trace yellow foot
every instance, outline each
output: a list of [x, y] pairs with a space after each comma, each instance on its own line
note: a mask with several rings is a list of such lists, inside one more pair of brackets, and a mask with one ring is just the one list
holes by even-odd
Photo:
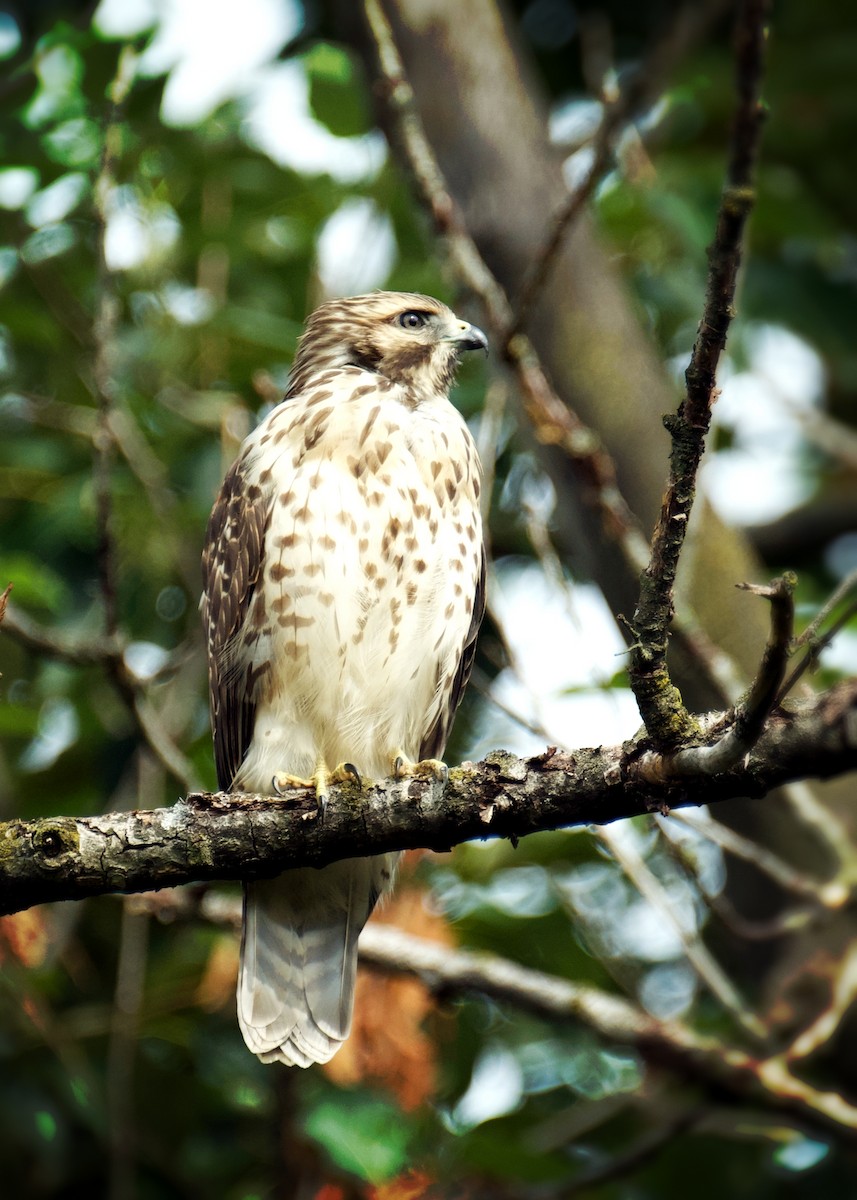
[[449, 770], [445, 763], [436, 759], [428, 759], [417, 762], [413, 762], [401, 753], [394, 755], [393, 768], [393, 774], [395, 778], [401, 778], [417, 776], [432, 777], [444, 783], [448, 780]]
[[312, 777], [308, 778], [299, 777], [286, 772], [277, 772], [272, 779], [272, 786], [275, 794], [282, 795], [288, 788], [311, 788], [315, 791], [319, 815], [323, 814], [328, 799], [330, 785], [335, 783], [356, 782], [361, 787], [361, 778], [357, 769], [353, 764], [345, 762], [341, 763], [331, 770], [323, 762], [319, 762]]

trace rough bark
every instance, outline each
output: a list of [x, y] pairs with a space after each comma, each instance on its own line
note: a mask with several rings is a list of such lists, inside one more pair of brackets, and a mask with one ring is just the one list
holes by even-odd
[[322, 819], [306, 790], [288, 793], [283, 799], [194, 792], [171, 808], [79, 818], [64, 817], [0, 824], [0, 915], [46, 901], [81, 898], [114, 891], [137, 892], [195, 881], [263, 877], [297, 865], [321, 866], [341, 858], [420, 846], [443, 851], [462, 841], [491, 837], [517, 838], [539, 830], [610, 821], [673, 807], [706, 804], [740, 797], [765, 795], [782, 782], [809, 777], [824, 778], [857, 768], [857, 681], [849, 681], [813, 700], [776, 712], [768, 721], [758, 743], [738, 767], [721, 775], [650, 784], [637, 769], [645, 743], [562, 752], [551, 749], [527, 760], [497, 751], [478, 764], [465, 764], [451, 771], [446, 784], [429, 777], [387, 781], [359, 789], [355, 783], [335, 788]]

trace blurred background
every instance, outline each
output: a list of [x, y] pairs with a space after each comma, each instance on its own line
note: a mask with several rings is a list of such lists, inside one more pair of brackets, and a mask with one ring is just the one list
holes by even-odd
[[[214, 780], [198, 606], [200, 550], [212, 499], [241, 439], [282, 395], [303, 317], [323, 298], [387, 287], [435, 294], [481, 325], [480, 300], [461, 289], [394, 149], [362, 5], [291, 0], [104, 0], [99, 4], [0, 2], [0, 587], [15, 585], [0, 636], [0, 819], [158, 807]], [[416, 1200], [420, 1196], [638, 1198], [855, 1196], [854, 1121], [816, 1123], [734, 1097], [576, 1024], [553, 1022], [482, 994], [433, 996], [415, 979], [365, 970], [353, 1038], [327, 1068], [298, 1073], [259, 1064], [244, 1048], [234, 1016], [237, 943], [226, 886], [220, 909], [198, 890], [146, 901], [108, 897], [0, 918], [0, 1180], [10, 1197]], [[648, 534], [666, 477], [668, 446], [660, 415], [675, 408], [700, 314], [734, 96], [729, 3], [391, 0], [386, 5], [426, 131], [483, 256], [513, 299], [568, 190], [587, 177], [605, 108], [635, 78], [647, 85], [582, 218], [565, 241], [526, 326], [558, 392], [599, 435], [616, 462], [620, 487]], [[781, 1051], [810, 1028], [797, 1069], [812, 1087], [856, 1099], [851, 901], [856, 879], [852, 779], [703, 812], [460, 848], [450, 855], [409, 854], [396, 895], [378, 919], [444, 945], [482, 950], [628, 998], [649, 1014], [756, 1050]], [[764, 606], [732, 585], [796, 568], [802, 623], [857, 569], [857, 189], [855, 183], [857, 8], [781, 0], [773, 17], [759, 193], [698, 508], [682, 565], [681, 602], [734, 664], [736, 686], [751, 675], [767, 633]], [[517, 753], [622, 741], [639, 727], [614, 613], [632, 614], [636, 589], [564, 462], [529, 431], [513, 379], [496, 356], [463, 365], [455, 396], [478, 441], [490, 486], [491, 600], [473, 680], [446, 754], [451, 764], [501, 746]], [[806, 686], [818, 689], [857, 671], [854, 622], [830, 643]], [[700, 709], [726, 705], [697, 663], [674, 663], [687, 702]]]

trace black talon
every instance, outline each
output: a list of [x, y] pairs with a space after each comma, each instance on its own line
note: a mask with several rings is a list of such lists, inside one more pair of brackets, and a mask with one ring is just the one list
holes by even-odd
[[401, 769], [403, 765], [404, 761], [402, 756], [397, 756], [394, 763], [394, 769], [393, 773], [395, 778], [401, 778]]
[[358, 787], [362, 787], [362, 782], [360, 774], [355, 765], [349, 762], [344, 762], [344, 769], [355, 781]]
[[279, 786], [277, 780], [277, 776], [273, 775], [271, 780], [273, 792], [277, 797], [282, 797], [284, 793]]

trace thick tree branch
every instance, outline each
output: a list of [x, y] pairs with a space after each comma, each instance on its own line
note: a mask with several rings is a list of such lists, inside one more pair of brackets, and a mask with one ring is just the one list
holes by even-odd
[[422, 846], [441, 851], [463, 841], [491, 837], [517, 838], [536, 831], [581, 824], [604, 823], [661, 808], [705, 804], [738, 797], [761, 796], [782, 783], [808, 777], [824, 778], [857, 768], [857, 680], [851, 680], [818, 697], [772, 715], [750, 754], [730, 772], [648, 786], [635, 779], [634, 764], [646, 748], [642, 743], [562, 752], [551, 748], [531, 760], [496, 751], [480, 763], [453, 768], [446, 786], [433, 779], [389, 780], [358, 790], [356, 783], [335, 787], [322, 821], [317, 819], [315, 797], [297, 789], [282, 799], [194, 792], [171, 808], [79, 818], [60, 817], [0, 824], [0, 913], [14, 912], [41, 902], [108, 893], [144, 891], [198, 880], [262, 878], [299, 865], [319, 866], [347, 857]]

